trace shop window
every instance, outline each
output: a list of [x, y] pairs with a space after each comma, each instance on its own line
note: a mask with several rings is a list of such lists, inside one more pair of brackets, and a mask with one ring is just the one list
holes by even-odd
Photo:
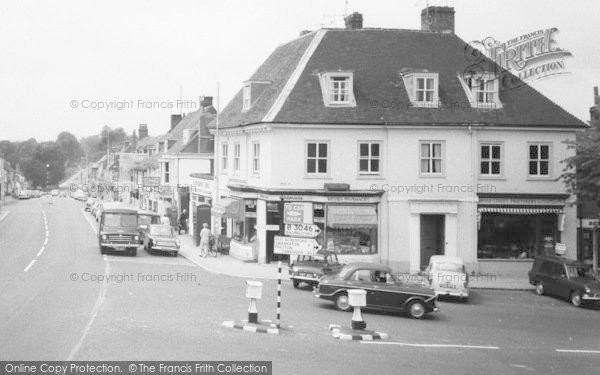
[[256, 200], [246, 200], [244, 204], [244, 210], [243, 217], [238, 217], [234, 219], [233, 226], [233, 239], [240, 242], [245, 243], [243, 244], [254, 242], [256, 239]]
[[493, 258], [500, 259], [531, 259], [546, 253], [553, 253], [554, 244], [560, 240], [557, 228], [558, 219], [556, 214], [519, 215], [508, 214], [482, 213], [481, 224], [478, 234], [478, 259], [485, 259]]
[[327, 214], [325, 230], [325, 239], [326, 249], [342, 255], [347, 254], [377, 254], [377, 213], [374, 205], [356, 205], [352, 206], [332, 205], [326, 207]]

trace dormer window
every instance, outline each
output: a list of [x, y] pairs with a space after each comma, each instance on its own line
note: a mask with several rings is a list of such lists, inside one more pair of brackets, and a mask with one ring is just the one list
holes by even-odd
[[490, 73], [483, 73], [485, 74], [470, 75], [459, 77], [460, 81], [468, 96], [472, 108], [501, 108], [502, 106], [499, 97], [499, 78]]
[[320, 77], [321, 87], [325, 106], [330, 107], [352, 107], [356, 106], [356, 103], [353, 90], [353, 72], [332, 72], [330, 73], [323, 73]]
[[246, 111], [250, 109], [251, 105], [251, 87], [250, 83], [248, 83], [244, 85], [243, 90], [243, 96], [242, 111]]
[[438, 73], [423, 72], [415, 73], [402, 74], [403, 80], [412, 105], [416, 107], [422, 107], [437, 108], [439, 104], [438, 89]]

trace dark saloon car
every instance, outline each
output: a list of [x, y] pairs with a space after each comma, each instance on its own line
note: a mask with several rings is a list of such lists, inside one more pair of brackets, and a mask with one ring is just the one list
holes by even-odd
[[174, 228], [168, 225], [160, 225], [150, 224], [145, 231], [143, 244], [145, 250], [152, 254], [156, 251], [159, 251], [164, 254], [168, 254], [173, 256], [177, 256], [180, 246], [180, 242], [176, 235], [176, 232]]
[[593, 276], [591, 265], [561, 257], [555, 256], [544, 256], [536, 258], [532, 268], [529, 272], [529, 280], [531, 284], [535, 286], [536, 294], [541, 295], [547, 294], [568, 300], [575, 306], [580, 307], [583, 303], [600, 302], [600, 283], [597, 278]]
[[296, 260], [289, 269], [289, 274], [295, 288], [298, 288], [301, 282], [304, 282], [312, 286], [317, 286], [320, 278], [321, 277], [326, 274], [337, 272], [343, 265], [339, 263], [336, 253], [325, 250], [320, 250], [313, 256], [303, 255], [299, 255]]
[[410, 318], [421, 319], [426, 313], [438, 311], [437, 298], [433, 290], [422, 286], [403, 284], [393, 276], [389, 267], [384, 265], [372, 263], [351, 263], [342, 267], [339, 272], [323, 276], [320, 280], [318, 286], [314, 291], [315, 297], [332, 301], [337, 309], [344, 311], [348, 311], [352, 308], [349, 304], [347, 289], [362, 289], [366, 291], [367, 309], [380, 310], [390, 312], [405, 312]]

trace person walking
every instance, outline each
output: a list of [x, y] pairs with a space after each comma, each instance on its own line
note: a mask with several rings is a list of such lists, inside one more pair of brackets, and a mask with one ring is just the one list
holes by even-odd
[[183, 209], [179, 218], [179, 228], [178, 232], [180, 235], [181, 230], [184, 230], [184, 234], [187, 234], [187, 218], [188, 220], [187, 210], [185, 209]]
[[206, 257], [208, 253], [210, 244], [210, 240], [211, 232], [209, 228], [207, 223], [203, 223], [203, 228], [200, 233], [200, 242], [201, 252], [200, 256], [202, 257]]

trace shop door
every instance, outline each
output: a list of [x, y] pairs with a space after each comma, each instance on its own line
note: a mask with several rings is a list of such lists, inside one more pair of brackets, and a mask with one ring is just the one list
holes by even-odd
[[445, 224], [445, 215], [420, 215], [420, 234], [421, 256], [421, 269], [425, 269], [428, 265], [431, 255], [443, 255], [445, 252], [445, 240], [444, 236]]

